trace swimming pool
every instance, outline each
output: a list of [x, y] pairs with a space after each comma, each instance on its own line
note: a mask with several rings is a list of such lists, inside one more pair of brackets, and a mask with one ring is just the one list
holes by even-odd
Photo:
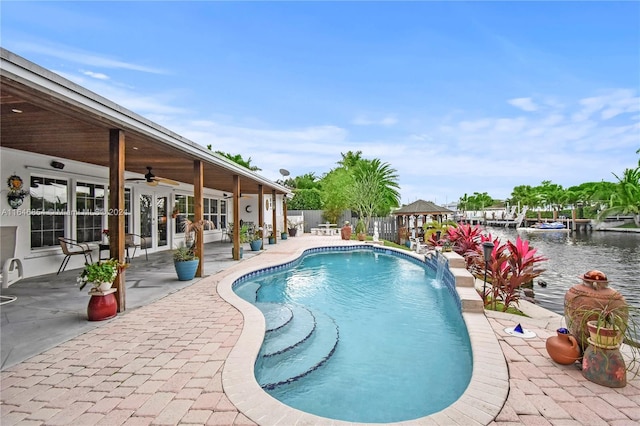
[[234, 284], [234, 291], [244, 299], [254, 304], [263, 312], [266, 322], [265, 338], [255, 364], [256, 379], [265, 391], [286, 404], [304, 411], [329, 418], [358, 422], [391, 422], [416, 419], [441, 410], [455, 402], [467, 388], [473, 370], [472, 353], [468, 333], [460, 311], [460, 302], [452, 289], [436, 277], [436, 270], [409, 256], [395, 255], [392, 251], [376, 248], [353, 248], [337, 252], [325, 250], [319, 253], [308, 254], [284, 266], [246, 276]]

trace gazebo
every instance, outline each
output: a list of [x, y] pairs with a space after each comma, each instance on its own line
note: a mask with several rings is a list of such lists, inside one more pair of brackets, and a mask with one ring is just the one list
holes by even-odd
[[[421, 217], [422, 224], [426, 223], [427, 217], [431, 216], [433, 220], [439, 223], [443, 222], [447, 215], [456, 213], [455, 212], [444, 207], [439, 206], [432, 202], [423, 200], [418, 200], [402, 207], [392, 213], [396, 218], [398, 229], [404, 228], [408, 229], [409, 233], [416, 230], [418, 221]], [[413, 229], [409, 229], [410, 221], [413, 217], [414, 221], [414, 225]]]

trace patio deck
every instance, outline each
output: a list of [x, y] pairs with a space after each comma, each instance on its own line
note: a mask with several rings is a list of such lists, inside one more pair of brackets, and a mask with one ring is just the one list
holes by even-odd
[[[232, 404], [223, 385], [222, 372], [232, 350], [238, 341], [244, 322], [241, 313], [221, 298], [217, 291], [218, 283], [243, 270], [273, 263], [306, 247], [339, 243], [339, 237], [322, 237], [305, 235], [279, 242], [259, 254], [246, 251], [243, 261], [232, 261], [230, 243], [205, 244], [205, 278], [188, 282], [176, 281], [170, 253], [151, 254], [148, 261], [137, 257], [127, 272], [127, 311], [113, 319], [94, 323], [86, 321], [87, 294], [74, 286], [78, 270], [21, 281], [1, 293], [18, 297], [16, 302], [2, 306], [2, 366], [0, 396], [2, 425], [20, 424], [129, 425], [154, 424], [256, 424]], [[547, 311], [531, 307], [534, 318], [526, 319], [495, 313], [486, 314], [508, 363], [510, 391], [506, 402], [493, 422], [466, 418], [467, 423], [458, 423], [453, 419], [425, 420], [423, 424], [475, 424], [634, 425], [640, 423], [640, 379], [634, 379], [623, 389], [606, 388], [587, 381], [575, 366], [560, 366], [550, 360], [545, 349], [545, 339], [554, 334], [562, 318]], [[510, 336], [502, 330], [517, 323], [537, 333], [537, 338], [524, 340]], [[284, 417], [278, 421], [259, 424], [291, 424], [291, 417]], [[476, 365], [482, 369], [491, 369], [491, 365]]]

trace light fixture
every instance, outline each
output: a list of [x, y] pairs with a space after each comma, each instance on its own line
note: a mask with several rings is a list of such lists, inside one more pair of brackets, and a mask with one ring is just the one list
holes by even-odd
[[489, 261], [491, 257], [493, 249], [495, 245], [491, 241], [487, 241], [483, 243], [483, 252], [485, 263], [484, 279], [483, 288], [483, 296], [482, 294], [483, 304], [487, 305], [486, 304], [486, 292], [487, 272], [489, 265]]
[[50, 164], [51, 166], [52, 167], [60, 170], [64, 169], [65, 165], [64, 163], [54, 160], [52, 160]]
[[17, 114], [23, 113], [23, 111], [19, 109], [15, 108], [13, 108], [10, 110], [14, 113], [18, 113]]

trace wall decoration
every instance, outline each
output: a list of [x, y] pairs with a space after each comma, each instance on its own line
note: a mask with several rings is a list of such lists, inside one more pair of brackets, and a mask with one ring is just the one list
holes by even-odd
[[25, 196], [29, 194], [29, 192], [23, 189], [23, 180], [18, 176], [14, 174], [8, 178], [7, 182], [9, 189], [7, 196], [8, 202], [11, 208], [15, 209], [21, 206], [23, 202]]
[[266, 210], [269, 210], [270, 208], [270, 199], [268, 198], [266, 199], [265, 200], [265, 206]]

